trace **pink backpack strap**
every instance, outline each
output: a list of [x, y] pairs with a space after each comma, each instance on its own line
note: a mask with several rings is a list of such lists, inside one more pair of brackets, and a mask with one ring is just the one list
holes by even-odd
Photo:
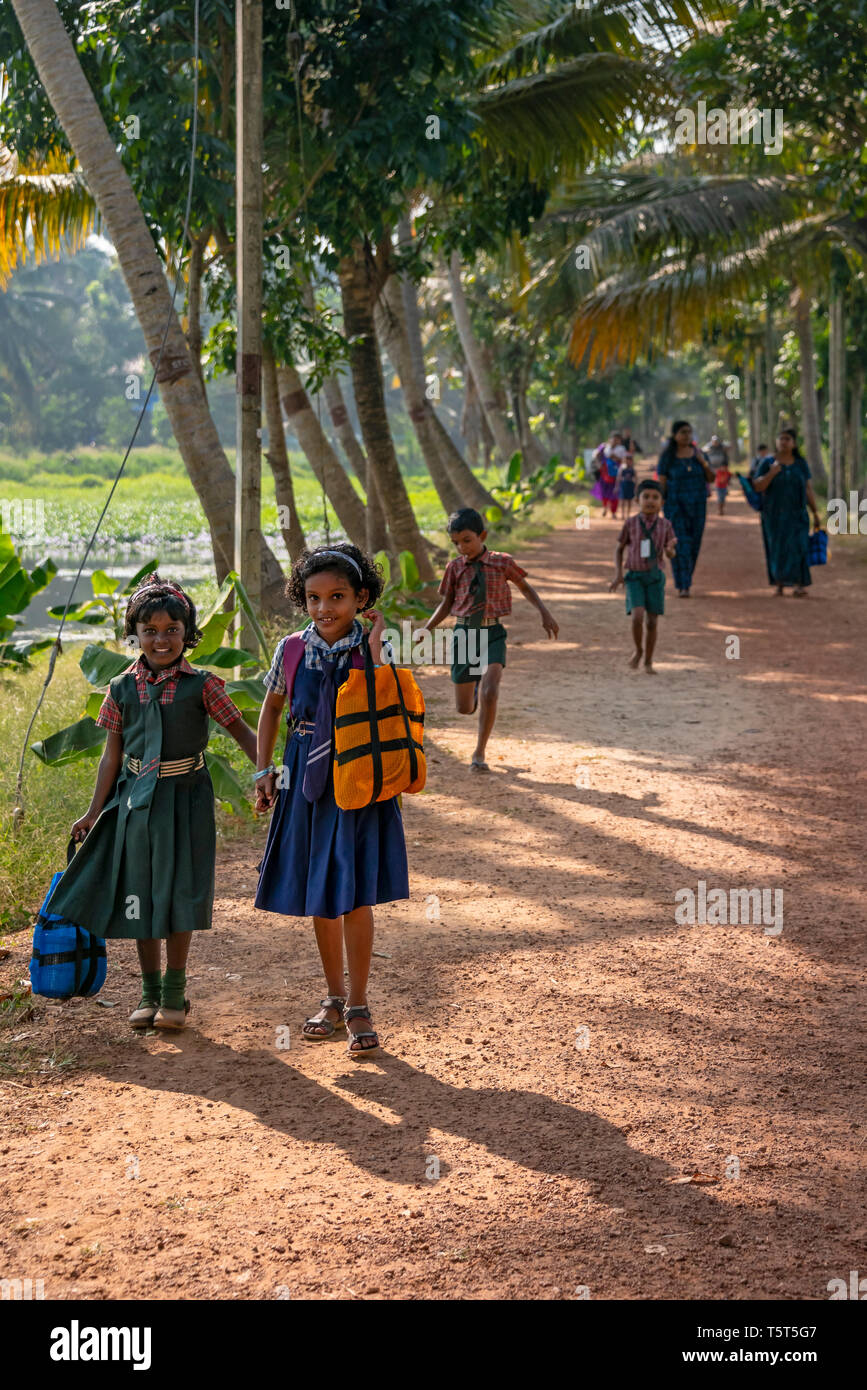
[[[292, 694], [294, 687], [295, 677], [305, 653], [305, 644], [299, 634], [295, 633], [287, 637], [283, 649], [283, 659], [287, 699], [289, 707], [289, 716], [292, 717]], [[356, 669], [364, 669], [365, 664], [362, 646], [352, 648], [350, 659], [350, 667]]]
[[292, 696], [296, 674], [305, 653], [305, 645], [299, 633], [288, 635], [283, 648], [283, 659], [287, 698], [290, 718], [292, 714]]

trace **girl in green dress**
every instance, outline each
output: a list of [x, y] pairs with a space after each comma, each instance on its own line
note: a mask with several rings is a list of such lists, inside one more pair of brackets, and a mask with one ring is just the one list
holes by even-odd
[[[190, 1005], [185, 996], [185, 968], [193, 931], [210, 928], [214, 888], [215, 848], [214, 793], [204, 758], [211, 718], [226, 730], [255, 764], [256, 736], [226, 693], [221, 678], [190, 666], [183, 653], [200, 641], [195, 605], [182, 589], [154, 575], [147, 577], [128, 601], [124, 635], [136, 640], [141, 654], [130, 668], [111, 682], [96, 723], [108, 731], [91, 804], [70, 832], [81, 846], [52, 894], [49, 908], [100, 937], [136, 939], [142, 975], [142, 998], [129, 1018], [133, 1027], [183, 1028]], [[161, 975], [161, 941], [166, 938], [166, 973]]]

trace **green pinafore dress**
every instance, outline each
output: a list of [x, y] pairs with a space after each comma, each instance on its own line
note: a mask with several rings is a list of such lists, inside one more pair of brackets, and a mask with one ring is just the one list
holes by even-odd
[[[207, 673], [180, 674], [172, 703], [160, 704], [160, 684], [148, 684], [149, 703], [141, 703], [134, 675], [125, 673], [110, 683], [111, 694], [122, 713], [123, 762], [112, 795], [56, 887], [48, 908], [102, 938], [150, 939], [211, 927], [216, 846], [213, 786], [206, 766], [176, 775], [157, 775], [159, 766], [203, 754], [208, 741], [210, 719], [202, 698]], [[131, 759], [140, 763], [140, 771], [129, 765]]]

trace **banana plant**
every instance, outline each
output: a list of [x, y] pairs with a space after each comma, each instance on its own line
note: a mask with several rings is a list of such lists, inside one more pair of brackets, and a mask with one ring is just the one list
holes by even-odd
[[[267, 643], [240, 578], [231, 571], [226, 577], [210, 610], [200, 620], [201, 641], [187, 656], [191, 664], [206, 667], [237, 668], [247, 673], [240, 679], [226, 681], [226, 690], [251, 725], [256, 723], [265, 692], [259, 673], [270, 659]], [[101, 756], [106, 732], [95, 723], [108, 683], [128, 668], [134, 658], [132, 654], [117, 652], [102, 644], [87, 644], [79, 661], [80, 669], [94, 690], [87, 698], [81, 719], [31, 745], [32, 751], [46, 765], [57, 768], [83, 758]], [[223, 806], [248, 817], [251, 813], [247, 790], [226, 755], [208, 748], [206, 758], [216, 798]], [[238, 647], [225, 644], [229, 625], [242, 609], [248, 616], [260, 650], [255, 654]], [[211, 721], [211, 735], [219, 747], [230, 746], [219, 727]], [[235, 607], [225, 611], [223, 604], [233, 592], [237, 600]], [[130, 582], [134, 584], [157, 565], [155, 560]], [[104, 587], [102, 594], [94, 597], [112, 597], [116, 590]]]
[[34, 597], [49, 585], [58, 571], [54, 560], [48, 559], [29, 573], [24, 567], [11, 535], [0, 530], [0, 666], [26, 666], [34, 653], [52, 646], [52, 639], [9, 641], [15, 629], [22, 626], [22, 619], [17, 616], [24, 613]]
[[421, 579], [415, 557], [407, 550], [399, 554], [399, 572], [393, 576], [391, 563], [385, 551], [378, 552], [374, 558], [383, 570], [384, 588], [376, 606], [383, 613], [387, 626], [394, 626], [402, 619], [416, 618], [427, 619], [434, 610], [426, 605], [420, 596], [425, 587]]
[[[125, 601], [135, 590], [143, 578], [157, 569], [158, 559], [150, 561], [137, 572], [123, 589], [120, 589], [121, 579], [111, 579], [104, 570], [97, 570], [91, 575], [92, 598], [70, 608], [66, 615], [66, 621], [96, 626], [112, 625], [114, 642], [120, 643], [123, 639], [124, 618], [127, 605]], [[65, 604], [59, 604], [47, 610], [50, 616], [60, 619], [64, 616]]]
[[506, 530], [510, 529], [512, 522], [520, 516], [526, 516], [535, 505], [556, 491], [564, 479], [574, 483], [580, 481], [584, 475], [583, 463], [577, 462], [573, 470], [562, 463], [559, 455], [553, 455], [548, 462], [527, 476], [522, 478], [522, 451], [515, 451], [505, 469], [503, 484], [493, 486], [492, 491], [498, 504], [488, 508], [485, 514], [488, 521]]

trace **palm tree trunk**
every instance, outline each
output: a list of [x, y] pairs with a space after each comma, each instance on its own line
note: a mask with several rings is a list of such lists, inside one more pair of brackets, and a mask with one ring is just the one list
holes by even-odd
[[268, 436], [268, 448], [266, 456], [275, 481], [275, 494], [277, 505], [280, 510], [281, 530], [291, 564], [295, 561], [305, 548], [305, 537], [296, 504], [281, 409], [276, 365], [272, 353], [266, 348], [263, 353], [263, 393]]
[[[412, 280], [406, 275], [399, 277], [403, 310], [402, 319], [413, 374], [424, 400], [434, 442], [446, 471], [463, 505], [473, 506], [482, 512], [495, 504], [495, 499], [476, 477], [451, 437], [426, 393], [426, 375], [417, 289]], [[412, 237], [408, 218], [402, 218], [398, 225], [398, 239], [401, 246], [412, 242]], [[394, 301], [396, 296], [392, 293], [391, 301], [395, 312]], [[398, 373], [403, 381], [403, 375], [398, 367]]]
[[403, 318], [403, 301], [399, 279], [392, 273], [388, 278], [375, 305], [375, 321], [378, 336], [399, 376], [408, 414], [420, 446], [428, 470], [441, 503], [447, 515], [462, 506], [462, 499], [441, 459], [431, 419], [432, 409], [414, 369]]
[[[339, 377], [335, 373], [324, 379], [322, 390], [335, 433], [348, 462], [364, 488], [366, 503], [366, 547], [371, 554], [388, 549], [389, 545], [384, 509], [373, 474], [363, 449], [358, 440], [344, 400]], [[302, 298], [309, 313], [316, 318], [317, 308], [313, 286], [308, 276], [304, 275], [301, 282]]]
[[773, 316], [770, 304], [768, 304], [766, 311], [765, 340], [765, 387], [766, 423], [769, 447], [772, 439], [775, 439], [778, 432], [779, 421], [777, 412], [776, 395], [774, 377], [774, 367], [776, 356]]
[[[46, 94], [75, 153], [103, 217], [106, 231], [114, 246], [151, 361], [156, 362], [167, 321], [169, 328], [157, 382], [180, 452], [207, 519], [212, 541], [217, 577], [221, 580], [234, 564], [235, 481], [212, 418], [177, 315], [173, 308], [164, 272], [142, 210], [53, 0], [13, 0], [16, 16]], [[288, 612], [282, 568], [262, 537], [262, 600], [268, 612]]]
[[741, 460], [741, 454], [739, 436], [739, 422], [736, 401], [728, 396], [724, 396], [724, 410], [726, 422], [726, 430], [729, 440], [731, 461], [738, 464]]
[[745, 352], [743, 370], [744, 394], [744, 406], [747, 425], [748, 439], [748, 447], [750, 462], [755, 458], [758, 444], [753, 396], [752, 370], [748, 355]]
[[802, 427], [805, 453], [815, 481], [822, 485], [827, 485], [827, 475], [823, 456], [821, 422], [816, 389], [814, 342], [811, 314], [811, 298], [803, 286], [797, 286], [792, 297], [792, 305], [799, 348]]
[[864, 364], [857, 360], [854, 365], [850, 389], [849, 440], [848, 455], [849, 461], [848, 490], [860, 491], [862, 486], [863, 432], [863, 400], [865, 377]]
[[845, 326], [842, 292], [834, 285], [831, 292], [829, 308], [830, 448], [830, 470], [829, 495], [837, 499], [843, 496], [843, 454], [845, 431], [845, 388], [846, 384], [845, 339]]
[[501, 462], [506, 463], [519, 446], [517, 439], [506, 416], [497, 405], [495, 388], [482, 351], [473, 329], [461, 278], [461, 269], [459, 257], [455, 251], [451, 257], [448, 268], [453, 313], [463, 352], [477, 385], [484, 414], [494, 438]]
[[390, 548], [384, 510], [375, 478], [363, 449], [358, 440], [344, 400], [341, 386], [337, 375], [332, 375], [324, 379], [323, 390], [330, 418], [338, 440], [350, 465], [364, 487], [367, 501], [366, 508], [366, 548], [372, 554]]
[[373, 295], [367, 249], [364, 243], [356, 241], [352, 254], [343, 258], [339, 270], [345, 334], [349, 342], [349, 353], [355, 400], [367, 455], [386, 510], [388, 528], [398, 548], [412, 552], [423, 581], [432, 582], [434, 574], [426, 544], [418, 526], [400, 469], [389, 425], [385, 402], [379, 348], [373, 318]]
[[366, 530], [365, 509], [323, 430], [300, 376], [293, 364], [287, 362], [278, 366], [277, 373], [280, 398], [287, 420], [319, 483], [334, 508], [341, 526], [351, 541], [358, 546], [366, 545]]
[[[763, 403], [763, 355], [761, 347], [757, 346], [754, 351], [754, 395], [753, 400], [754, 426], [757, 442], [761, 441], [761, 435], [765, 430], [765, 424], [762, 407]], [[770, 450], [774, 447], [774, 439], [765, 439], [765, 443]]]

